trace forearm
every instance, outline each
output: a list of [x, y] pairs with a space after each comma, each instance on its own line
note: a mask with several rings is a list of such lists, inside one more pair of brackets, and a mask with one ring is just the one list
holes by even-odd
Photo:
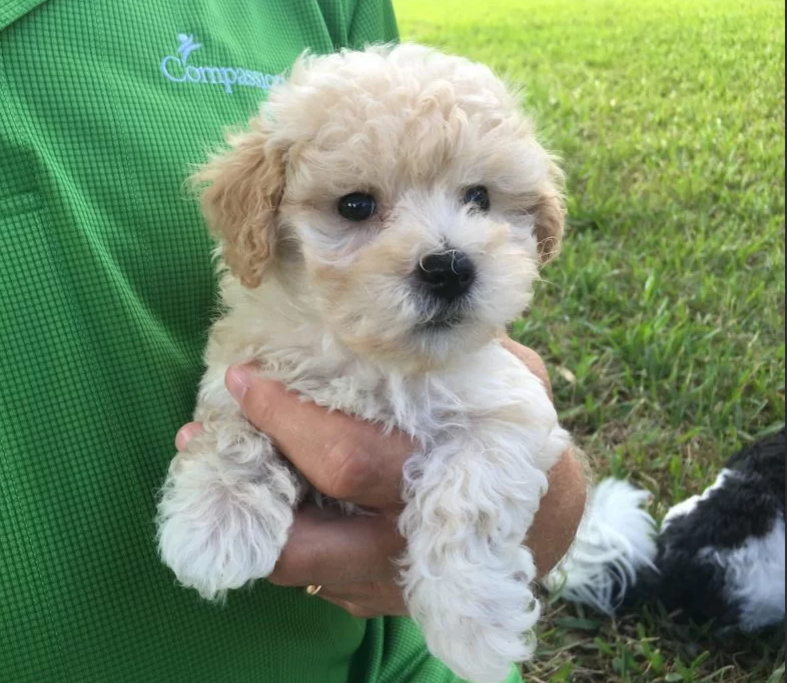
[[573, 449], [566, 452], [549, 473], [549, 491], [543, 499], [533, 525], [528, 533], [527, 544], [534, 556], [539, 576], [544, 577], [558, 564], [568, 551], [574, 539], [585, 509], [587, 493], [587, 483], [585, 469], [579, 455]]

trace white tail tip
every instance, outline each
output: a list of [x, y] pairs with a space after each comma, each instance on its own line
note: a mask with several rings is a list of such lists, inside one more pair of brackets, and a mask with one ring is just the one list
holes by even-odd
[[625, 480], [607, 479], [600, 483], [591, 495], [587, 510], [573, 547], [565, 559], [545, 580], [546, 588], [566, 601], [587, 605], [598, 611], [612, 616], [631, 587], [636, 584], [639, 570], [652, 566], [658, 550], [655, 539], [657, 527], [655, 520], [643, 507], [650, 497], [648, 492], [638, 489]]

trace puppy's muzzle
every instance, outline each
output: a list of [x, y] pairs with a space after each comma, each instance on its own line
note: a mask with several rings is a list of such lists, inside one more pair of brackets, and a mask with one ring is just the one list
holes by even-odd
[[416, 276], [421, 287], [432, 296], [444, 303], [452, 303], [465, 296], [471, 290], [476, 278], [476, 269], [471, 259], [462, 252], [452, 249], [438, 253], [430, 254], [422, 259], [416, 271]]

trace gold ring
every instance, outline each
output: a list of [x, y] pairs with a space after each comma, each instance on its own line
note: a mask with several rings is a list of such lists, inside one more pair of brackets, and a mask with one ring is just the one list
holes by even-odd
[[306, 588], [306, 592], [308, 596], [314, 597], [318, 595], [323, 589], [323, 585], [311, 585]]

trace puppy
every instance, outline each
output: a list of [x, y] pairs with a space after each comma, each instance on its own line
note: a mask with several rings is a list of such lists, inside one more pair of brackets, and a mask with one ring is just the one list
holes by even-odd
[[627, 598], [639, 600], [658, 598], [670, 611], [678, 611], [699, 623], [712, 622], [720, 633], [739, 631], [751, 633], [785, 623], [785, 431], [777, 434], [757, 442], [733, 456], [721, 471], [715, 483], [700, 496], [693, 497], [674, 506], [665, 517], [658, 539], [658, 551], [655, 561], [657, 571], [642, 573], [640, 591]]
[[316, 404], [409, 434], [417, 445], [404, 471], [400, 528], [408, 543], [400, 578], [411, 614], [423, 629], [430, 651], [461, 677], [479, 683], [498, 683], [510, 673], [510, 665], [531, 657], [539, 608], [532, 589], [536, 574], [532, 553], [522, 545], [547, 486], [547, 472], [571, 443], [540, 380], [496, 342], [501, 330], [528, 306], [541, 264], [557, 252], [564, 226], [561, 175], [552, 158], [537, 141], [516, 97], [486, 67], [417, 46], [407, 45], [300, 59], [286, 84], [276, 87], [247, 131], [230, 135], [227, 149], [198, 172], [206, 218], [218, 237], [223, 313], [211, 332], [195, 418], [205, 429], [172, 464], [159, 505], [160, 555], [182, 583], [211, 600], [271, 573], [288, 538], [295, 509], [309, 492], [306, 482], [285, 461], [267, 437], [247, 422], [223, 384], [229, 365], [255, 362], [265, 377], [280, 381]]
[[551, 575], [546, 584], [568, 601], [584, 604], [609, 615], [622, 614], [646, 604], [660, 603], [678, 620], [690, 620], [703, 625], [711, 622], [715, 631], [722, 635], [738, 632], [750, 633], [784, 624], [785, 612], [785, 430], [752, 444], [732, 457], [706, 492], [676, 504], [667, 514], [659, 531], [655, 520], [641, 507], [650, 495], [624, 482], [605, 480], [595, 491], [573, 549], [560, 568]]

